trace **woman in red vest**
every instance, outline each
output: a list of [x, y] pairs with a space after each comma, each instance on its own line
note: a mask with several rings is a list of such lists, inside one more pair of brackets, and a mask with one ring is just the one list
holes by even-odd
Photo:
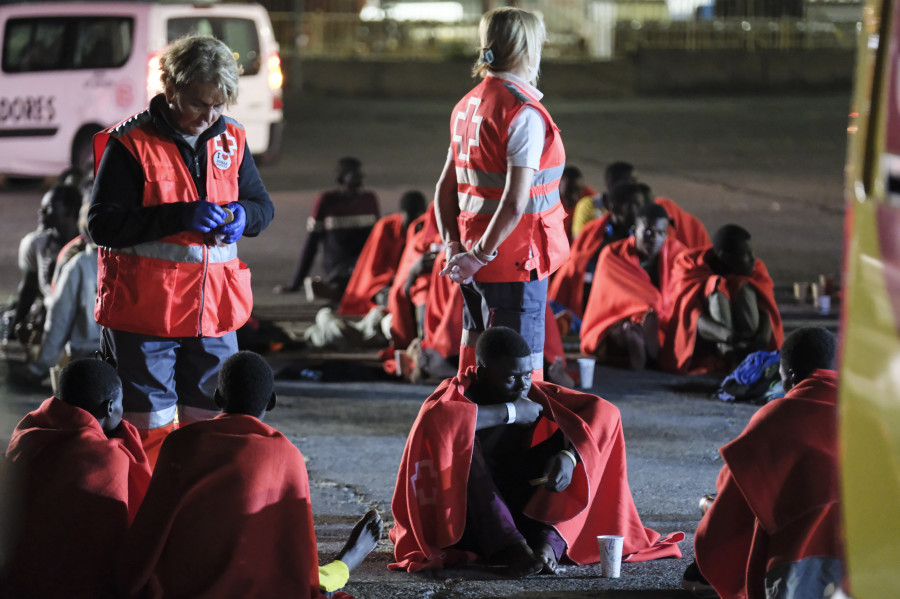
[[139, 430], [150, 461], [154, 464], [160, 443], [177, 421], [182, 424], [214, 417], [220, 412], [212, 397], [220, 364], [238, 349], [235, 331], [246, 322], [252, 307], [249, 269], [237, 258], [237, 240], [243, 236], [256, 236], [271, 222], [275, 211], [247, 147], [244, 128], [222, 112], [237, 99], [239, 68], [229, 47], [211, 36], [192, 36], [175, 41], [163, 54], [160, 65], [164, 92], [151, 99], [148, 109], [97, 135], [94, 142], [97, 173], [89, 215], [89, 233], [98, 245], [98, 294], [94, 317], [103, 328], [102, 345], [105, 355], [115, 360], [123, 385], [125, 418]]
[[566, 161], [559, 130], [540, 101], [542, 93], [535, 88], [545, 34], [544, 24], [536, 14], [517, 8], [505, 7], [486, 12], [480, 23], [481, 52], [472, 73], [482, 81], [456, 104], [450, 119], [451, 142], [448, 157], [437, 186], [436, 207], [440, 231], [447, 248], [447, 266], [440, 272], [461, 286], [464, 297], [463, 330], [459, 371], [474, 365], [474, 349], [478, 335], [488, 327], [501, 325], [513, 328], [525, 338], [532, 350], [532, 365], [539, 379], [542, 372], [547, 279], [568, 257], [569, 248], [564, 224], [565, 212], [559, 197], [559, 181]]

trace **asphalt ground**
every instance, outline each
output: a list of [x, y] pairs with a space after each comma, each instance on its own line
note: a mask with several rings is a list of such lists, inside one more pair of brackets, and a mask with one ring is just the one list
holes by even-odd
[[[657, 194], [669, 196], [700, 217], [711, 231], [728, 222], [741, 223], [752, 232], [754, 249], [773, 275], [787, 328], [818, 322], [836, 328], [836, 315], [821, 316], [790, 298], [791, 283], [840, 273], [843, 217], [842, 180], [848, 97], [844, 95], [768, 97], [664, 98], [582, 101], [553, 98], [551, 93], [544, 101], [561, 128], [570, 163], [582, 168], [590, 185], [601, 186], [603, 165], [620, 158], [633, 162]], [[681, 597], [680, 578], [691, 557], [700, 496], [712, 491], [721, 462], [716, 450], [740, 432], [756, 407], [709, 400], [717, 379], [598, 368], [592, 391], [614, 403], [621, 411], [628, 451], [628, 475], [635, 501], [645, 525], [661, 532], [685, 531], [684, 559], [623, 565], [621, 579], [603, 579], [597, 566], [568, 567], [558, 576], [511, 581], [479, 568], [415, 574], [388, 572], [392, 549], [386, 538], [353, 576], [348, 589], [360, 598], [453, 597]], [[240, 241], [241, 256], [251, 266], [257, 312], [296, 334], [311, 320], [315, 307], [296, 295], [273, 295], [271, 288], [289, 279], [304, 239], [306, 217], [318, 191], [333, 185], [334, 163], [342, 155], [357, 155], [364, 163], [368, 185], [380, 195], [384, 213], [393, 211], [402, 192], [413, 187], [430, 194], [445, 157], [449, 111], [456, 99], [398, 101], [305, 97], [287, 102], [285, 152], [278, 163], [260, 169], [276, 204], [276, 220], [259, 238]], [[339, 374], [322, 381], [278, 380], [279, 405], [266, 420], [291, 438], [307, 458], [321, 560], [336, 554], [354, 522], [370, 505], [379, 509], [390, 527], [390, 500], [405, 437], [422, 401], [434, 387], [405, 384], [377, 374], [373, 351], [336, 356], [289, 350], [267, 356], [276, 372], [306, 368]], [[18, 276], [15, 258], [19, 238], [35, 226], [37, 204], [47, 184], [7, 182], [0, 189], [0, 298], [14, 292]], [[23, 388], [7, 380], [8, 361], [0, 361], [1, 434], [5, 440], [18, 419], [50, 394], [49, 389]], [[15, 362], [18, 352], [14, 346], [6, 351]]]

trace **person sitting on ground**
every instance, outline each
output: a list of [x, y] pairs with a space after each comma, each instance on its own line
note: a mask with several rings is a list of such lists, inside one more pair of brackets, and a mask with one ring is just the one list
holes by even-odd
[[64, 357], [65, 363], [73, 359], [93, 357], [95, 352], [100, 351], [101, 329], [93, 316], [97, 295], [97, 278], [98, 266], [96, 245], [91, 242], [87, 227], [87, 215], [89, 204], [85, 203], [80, 210], [79, 225], [81, 239], [85, 240], [84, 249], [68, 258], [60, 272], [49, 303], [39, 354], [35, 360], [27, 366], [29, 375], [39, 381]]
[[634, 370], [641, 370], [648, 364], [655, 366], [671, 307], [670, 286], [669, 282], [675, 259], [685, 248], [670, 232], [671, 221], [665, 209], [656, 203], [643, 206], [636, 220], [634, 236], [611, 244], [602, 251], [597, 266], [581, 329], [581, 350], [584, 354], [597, 356], [600, 362], [627, 366]]
[[231, 597], [322, 597], [322, 591], [335, 592], [346, 584], [350, 573], [375, 546], [381, 535], [382, 521], [376, 510], [369, 511], [356, 525], [336, 561], [319, 569], [306, 466], [299, 450], [281, 433], [261, 421], [265, 413], [276, 406], [273, 373], [262, 356], [243, 350], [226, 359], [219, 373], [215, 398], [224, 413], [214, 419], [195, 423], [174, 431], [164, 440], [147, 494], [123, 545], [116, 584], [121, 597], [161, 596], [223, 599]]
[[373, 297], [382, 290], [391, 286], [406, 242], [406, 234], [409, 224], [425, 212], [427, 203], [423, 194], [415, 190], [405, 192], [400, 200], [400, 212], [383, 217], [375, 225], [367, 239], [340, 302], [337, 312], [343, 316], [362, 316], [368, 313], [375, 305]]
[[374, 193], [362, 188], [363, 179], [362, 164], [357, 158], [345, 157], [339, 160], [337, 166], [337, 181], [339, 188], [328, 191], [320, 195], [313, 207], [307, 222], [307, 238], [293, 278], [287, 286], [275, 286], [275, 293], [298, 291], [302, 285], [307, 285], [306, 280], [312, 268], [320, 243], [323, 247], [323, 266], [325, 273], [323, 278], [310, 279], [306, 297], [310, 302], [317, 296], [336, 302], [340, 300], [349, 282], [358, 258], [372, 229], [380, 216], [378, 199]]
[[671, 229], [670, 233], [688, 249], [711, 246], [711, 239], [703, 223], [697, 217], [685, 210], [672, 199], [660, 196], [656, 197], [648, 185], [641, 183], [645, 198], [645, 205], [658, 204], [665, 209], [671, 221]]
[[[62, 247], [78, 235], [78, 215], [83, 199], [81, 191], [78, 187], [67, 185], [54, 187], [45, 193], [40, 204], [38, 229], [26, 235], [20, 242], [18, 256], [21, 277], [18, 287], [14, 315], [8, 326], [7, 339], [17, 339], [26, 343], [40, 338], [43, 319], [43, 310], [49, 302], [52, 292], [52, 281], [57, 258]], [[29, 330], [29, 312], [34, 314], [31, 333]]]
[[695, 536], [696, 563], [686, 571], [682, 586], [695, 591], [714, 589], [722, 599], [795, 599], [799, 597], [823, 597], [829, 584], [839, 584], [842, 574], [841, 558], [843, 554], [838, 455], [837, 406], [837, 374], [834, 369], [836, 342], [832, 334], [822, 327], [802, 327], [788, 336], [781, 350], [780, 376], [786, 395], [762, 406], [739, 436], [720, 450], [724, 463], [716, 483], [717, 495], [700, 523]]
[[586, 301], [590, 291], [597, 262], [601, 250], [609, 244], [629, 237], [632, 233], [636, 216], [644, 202], [643, 192], [639, 184], [632, 181], [624, 181], [616, 185], [609, 193], [609, 212], [601, 218], [591, 221], [575, 240], [571, 248], [569, 260], [562, 266], [552, 279], [549, 286], [548, 297], [552, 300], [571, 310], [580, 319], [583, 315]]
[[599, 561], [597, 534], [624, 535], [624, 552], [631, 562], [681, 555], [675, 542], [658, 542], [659, 534], [642, 526], [627, 483], [624, 440], [618, 408], [600, 398], [543, 382], [532, 383], [531, 347], [515, 330], [500, 326], [486, 329], [476, 344], [476, 366], [455, 378], [445, 380], [423, 405], [409, 435], [399, 470], [391, 507], [396, 525], [390, 532], [397, 560], [388, 568], [412, 571], [445, 567], [480, 559], [506, 568], [507, 575], [519, 577], [541, 572], [554, 573], [563, 557], [578, 565]]
[[606, 187], [606, 192], [598, 194], [592, 190], [586, 189], [586, 193], [579, 198], [572, 212], [571, 225], [571, 231], [573, 238], [578, 237], [590, 221], [601, 217], [608, 211], [609, 194], [613, 187], [623, 181], [636, 181], [636, 169], [632, 164], [622, 161], [616, 161], [606, 167], [604, 175]]
[[591, 201], [596, 192], [585, 184], [584, 177], [580, 169], [573, 165], [567, 165], [564, 169], [559, 184], [559, 192], [561, 201], [566, 213], [564, 224], [570, 244], [574, 238], [575, 234], [573, 230], [573, 220], [576, 208], [580, 200], [589, 197]]
[[115, 560], [127, 528], [143, 497], [150, 479], [150, 468], [136, 429], [122, 418], [122, 384], [113, 366], [97, 359], [81, 359], [72, 362], [61, 372], [58, 395], [45, 400], [38, 409], [28, 414], [15, 428], [5, 455], [6, 472], [2, 497], [8, 504], [0, 513], [4, 518], [0, 531], [0, 548], [8, 550], [4, 557], [0, 550], [0, 597], [58, 599], [112, 597]]
[[745, 357], [755, 351], [779, 349], [784, 337], [781, 318], [774, 297], [774, 285], [763, 262], [754, 257], [750, 244], [751, 234], [737, 224], [726, 224], [715, 233], [712, 246], [685, 251], [678, 256], [673, 267], [672, 284], [673, 307], [666, 334], [670, 341], [661, 357], [664, 370], [682, 373], [729, 372]]

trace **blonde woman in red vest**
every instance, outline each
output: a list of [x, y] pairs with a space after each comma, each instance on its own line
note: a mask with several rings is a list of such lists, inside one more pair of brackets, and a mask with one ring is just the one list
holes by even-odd
[[565, 153], [558, 129], [540, 100], [543, 94], [535, 88], [545, 34], [544, 24], [536, 14], [510, 6], [486, 12], [480, 23], [480, 53], [472, 74], [482, 81], [456, 104], [450, 118], [451, 142], [448, 157], [436, 190], [436, 208], [443, 241], [446, 245], [447, 264], [441, 273], [460, 285], [465, 299], [460, 371], [474, 365], [474, 348], [479, 334], [490, 326], [505, 325], [519, 332], [532, 348], [532, 362], [536, 377], [542, 378], [547, 279], [568, 257], [569, 247], [564, 225], [565, 212], [559, 198], [559, 181], [565, 165]]
[[89, 232], [99, 247], [98, 294], [94, 317], [103, 328], [102, 345], [105, 355], [114, 360], [123, 383], [125, 418], [138, 428], [152, 464], [165, 435], [178, 423], [182, 424], [211, 418], [220, 413], [212, 397], [220, 364], [238, 350], [235, 331], [248, 319], [252, 305], [249, 269], [237, 256], [237, 239], [257, 235], [271, 222], [275, 211], [247, 147], [244, 128], [222, 112], [237, 100], [239, 67], [229, 47], [211, 36], [190, 36], [176, 41], [165, 50], [160, 62], [163, 92], [152, 99], [148, 109], [95, 136], [97, 173], [89, 214]]

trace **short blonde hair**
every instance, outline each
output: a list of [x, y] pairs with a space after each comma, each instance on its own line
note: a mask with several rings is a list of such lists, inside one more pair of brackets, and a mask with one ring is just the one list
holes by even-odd
[[212, 36], [206, 35], [189, 35], [175, 41], [167, 47], [160, 61], [162, 86], [172, 83], [176, 91], [182, 91], [192, 84], [201, 83], [212, 83], [222, 92], [228, 105], [236, 103], [238, 95], [238, 80], [241, 70], [232, 51], [224, 43]]
[[479, 35], [481, 46], [478, 57], [472, 71], [474, 77], [484, 78], [489, 72], [508, 71], [536, 63], [540, 54], [546, 35], [543, 20], [536, 14], [516, 7], [498, 7], [484, 14], [480, 22]]

